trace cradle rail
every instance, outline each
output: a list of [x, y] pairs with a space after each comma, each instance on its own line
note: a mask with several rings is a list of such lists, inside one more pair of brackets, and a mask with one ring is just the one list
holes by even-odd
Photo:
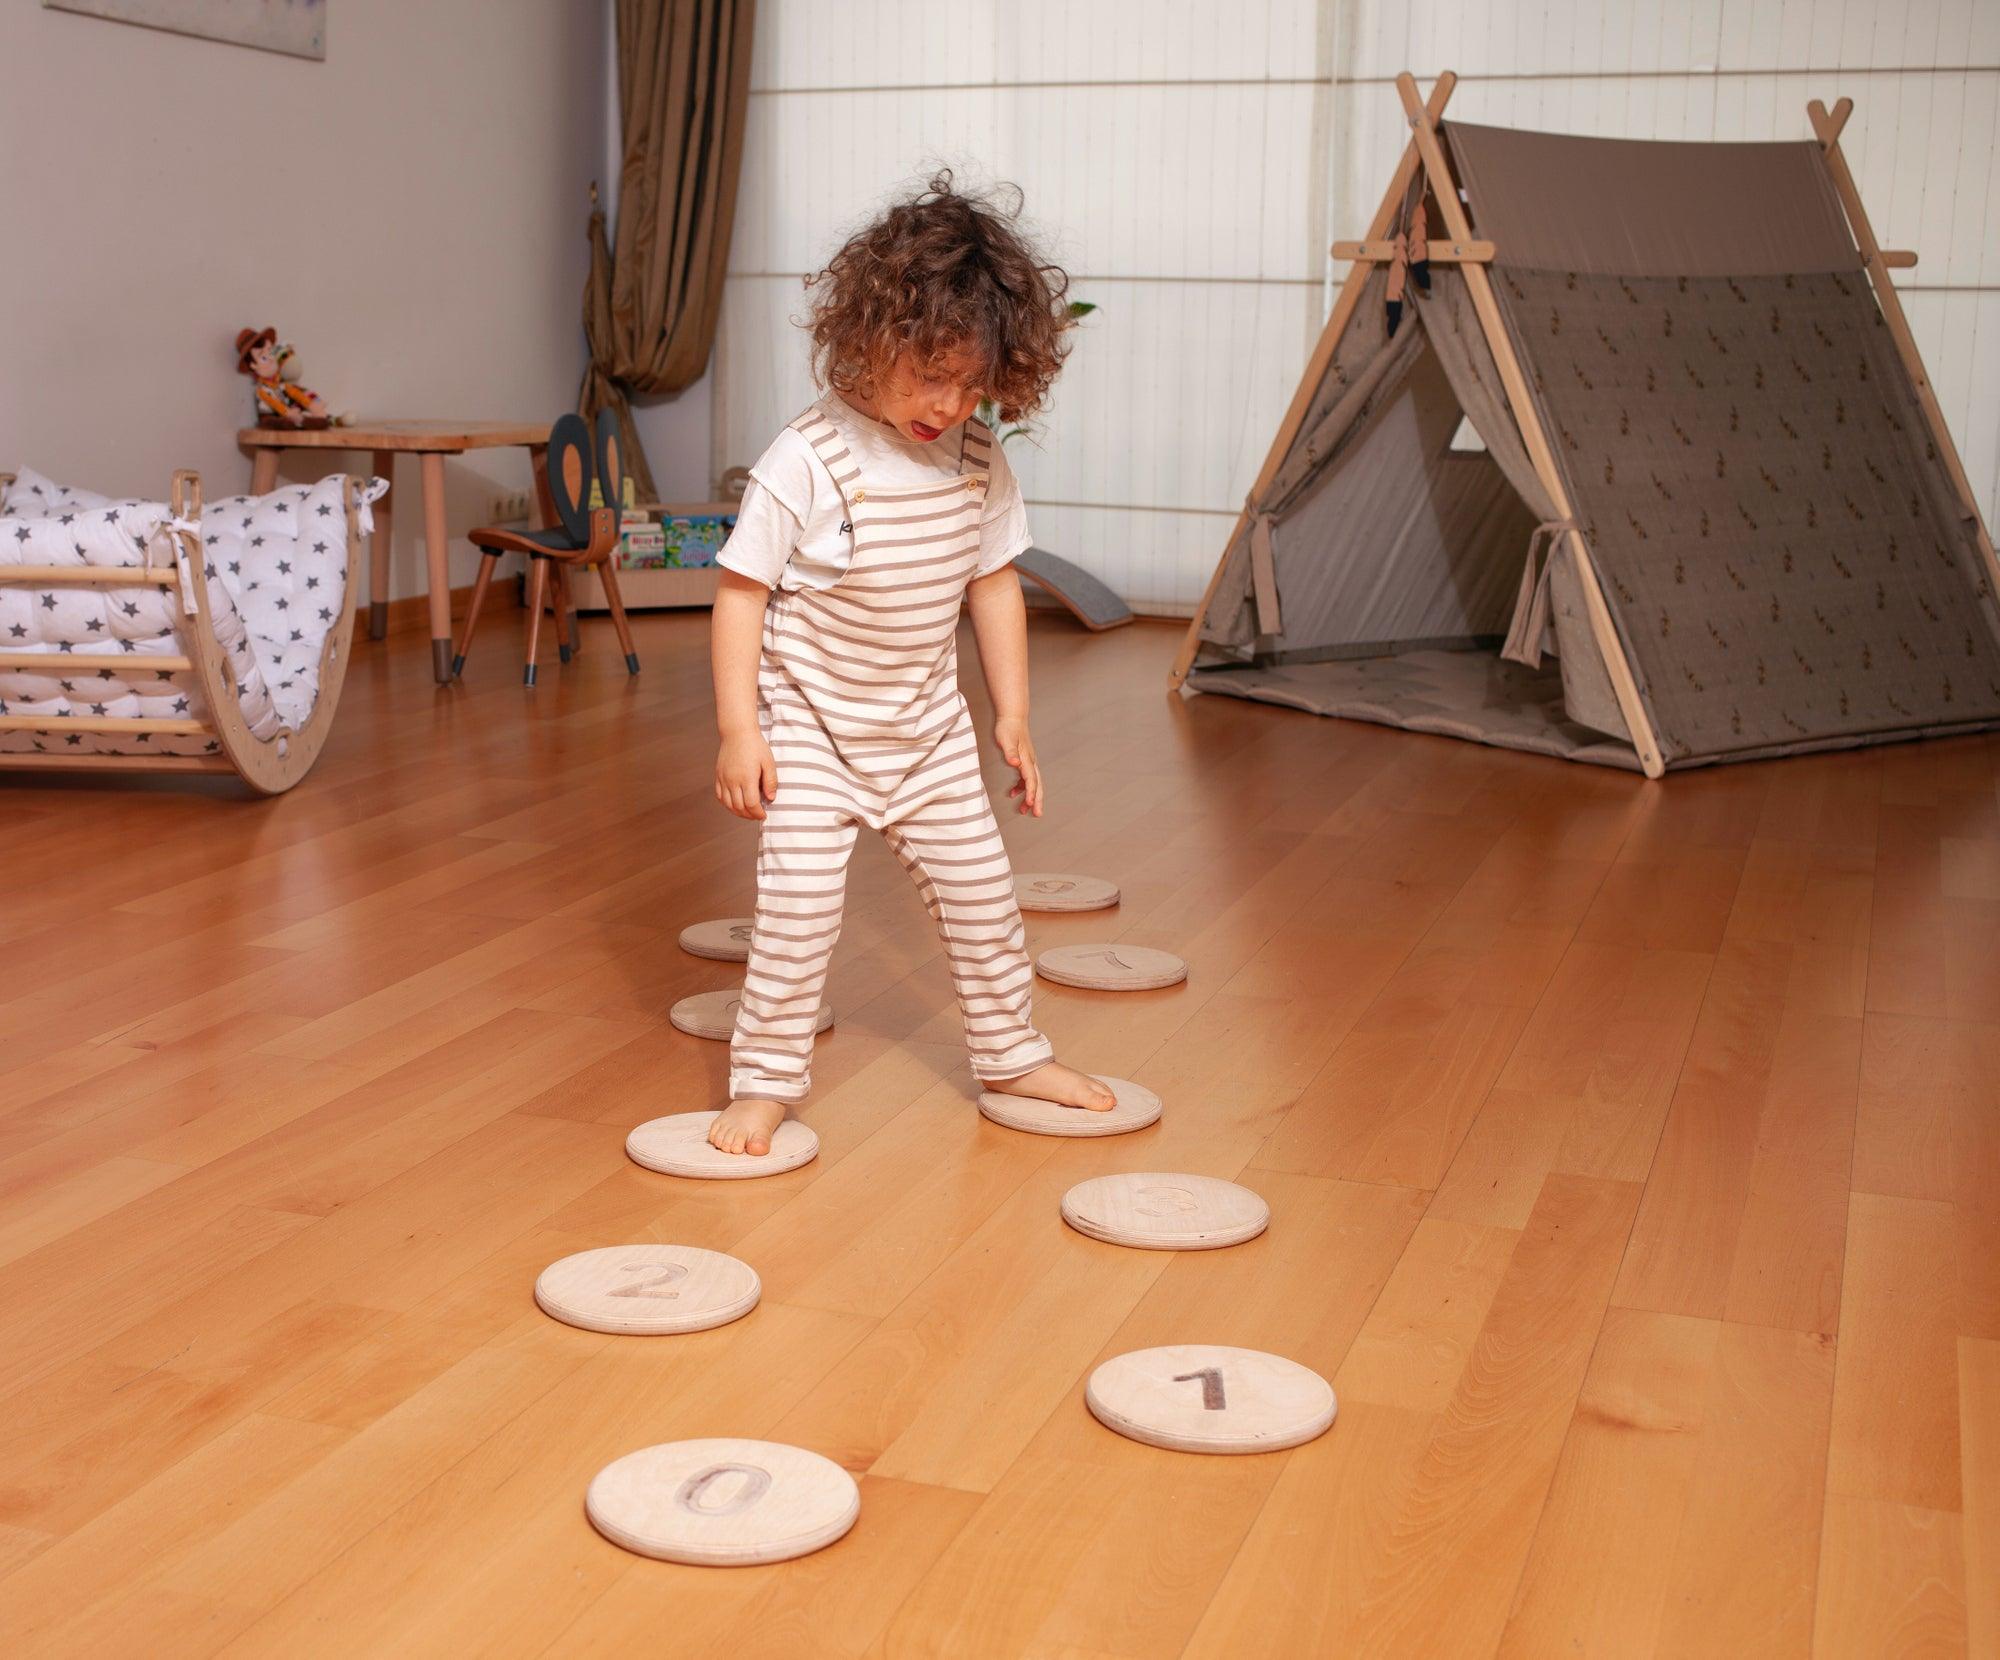
[[[271, 796], [291, 789], [313, 766], [330, 730], [344, 680], [351, 643], [359, 554], [358, 513], [360, 480], [347, 476], [342, 491], [347, 521], [347, 600], [327, 637], [321, 655], [318, 696], [304, 731], [282, 727], [267, 740], [255, 737], [243, 712], [224, 651], [216, 636], [209, 605], [207, 571], [199, 525], [202, 502], [199, 474], [187, 469], [174, 473], [170, 501], [174, 517], [197, 528], [169, 530], [187, 567], [195, 610], [189, 624], [193, 655], [61, 654], [62, 666], [76, 669], [130, 668], [193, 673], [200, 681], [211, 715], [207, 721], [161, 717], [0, 716], [0, 731], [204, 736], [214, 739], [219, 749], [206, 755], [62, 755], [44, 752], [0, 754], [0, 770], [152, 772], [236, 772], [254, 791]], [[0, 586], [176, 586], [181, 581], [175, 564], [101, 567], [0, 566]], [[50, 653], [0, 652], [0, 668], [48, 668]], [[13, 474], [0, 473], [0, 485], [12, 482]]]

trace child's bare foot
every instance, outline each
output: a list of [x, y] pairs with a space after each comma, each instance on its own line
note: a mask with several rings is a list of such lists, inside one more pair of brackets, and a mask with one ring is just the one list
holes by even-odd
[[1116, 1104], [1113, 1093], [1098, 1080], [1060, 1062], [1051, 1061], [1019, 1077], [1001, 1080], [982, 1080], [983, 1087], [991, 1091], [1053, 1102], [1092, 1111], [1110, 1111]]
[[707, 1138], [710, 1144], [727, 1153], [761, 1156], [769, 1153], [773, 1134], [787, 1115], [784, 1103], [763, 1099], [744, 1099], [734, 1102], [718, 1113], [711, 1125]]

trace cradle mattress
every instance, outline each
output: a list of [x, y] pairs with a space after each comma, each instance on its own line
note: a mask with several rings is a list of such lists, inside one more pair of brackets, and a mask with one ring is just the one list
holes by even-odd
[[[235, 496], [206, 504], [200, 523], [208, 569], [210, 615], [249, 726], [258, 738], [304, 729], [317, 703], [319, 664], [325, 641], [346, 603], [347, 525], [340, 474], [309, 485], [287, 486], [261, 497]], [[192, 655], [178, 587], [137, 586], [112, 588], [0, 587], [0, 648], [49, 655], [50, 667], [0, 669], [0, 712], [63, 719], [77, 716], [208, 718], [198, 675], [150, 669], [147, 656]], [[0, 502], [0, 564], [105, 565], [139, 563], [149, 548], [155, 566], [172, 564], [166, 504], [113, 498], [63, 486], [24, 468]], [[212, 737], [47, 732], [0, 732], [0, 750], [76, 754], [203, 753], [219, 747]], [[128, 655], [128, 668], [66, 672], [60, 659], [75, 652]], [[357, 526], [364, 535], [373, 527], [369, 507], [388, 487], [374, 478], [363, 491]]]

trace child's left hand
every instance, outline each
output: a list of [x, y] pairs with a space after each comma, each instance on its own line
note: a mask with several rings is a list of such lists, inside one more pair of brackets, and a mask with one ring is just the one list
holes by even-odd
[[997, 721], [994, 730], [995, 740], [1006, 762], [1019, 772], [1019, 781], [1008, 791], [1010, 799], [1019, 798], [1019, 811], [1042, 817], [1043, 787], [1033, 743], [1025, 720], [1003, 717]]

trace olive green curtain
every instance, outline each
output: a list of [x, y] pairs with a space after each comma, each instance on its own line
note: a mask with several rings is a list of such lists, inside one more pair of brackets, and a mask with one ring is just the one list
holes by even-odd
[[616, 234], [607, 242], [603, 212], [594, 208], [590, 219], [591, 262], [583, 305], [590, 359], [578, 400], [586, 420], [610, 407], [620, 423], [624, 454], [641, 500], [657, 499], [651, 473], [631, 419], [629, 393], [674, 393], [700, 378], [710, 356], [721, 300], [740, 170], [749, 78], [755, 0], [619, 0], [616, 8], [622, 154]]

